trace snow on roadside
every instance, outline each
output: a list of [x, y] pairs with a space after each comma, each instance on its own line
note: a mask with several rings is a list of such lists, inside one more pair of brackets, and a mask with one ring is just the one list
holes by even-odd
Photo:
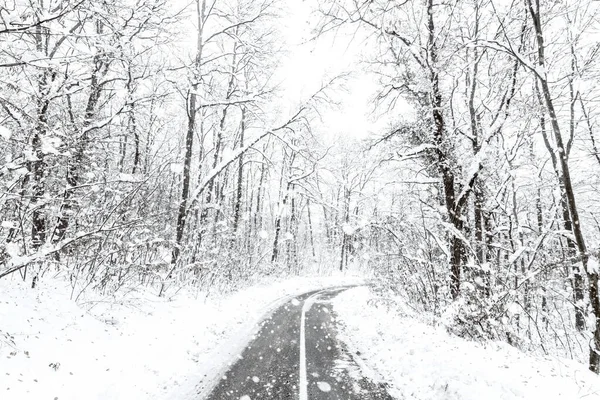
[[334, 308], [343, 324], [340, 337], [354, 353], [360, 354], [361, 363], [372, 369], [366, 373], [371, 378], [385, 381], [389, 386], [390, 395], [404, 399], [485, 400], [516, 399], [600, 399], [600, 378], [592, 373], [585, 366], [571, 360], [536, 357], [519, 351], [503, 343], [491, 343], [486, 346], [450, 335], [441, 327], [433, 327], [408, 316], [396, 313], [384, 305], [376, 303], [376, 297], [366, 286], [345, 291], [334, 300]]
[[34, 291], [15, 277], [0, 280], [0, 398], [4, 400], [57, 399], [62, 400], [199, 399], [198, 392], [204, 390], [220, 376], [223, 368], [239, 354], [249, 339], [254, 326], [274, 307], [292, 296], [318, 288], [358, 282], [356, 278], [297, 278], [250, 288], [225, 298], [193, 299], [182, 295], [170, 301], [145, 292], [132, 291], [128, 295], [115, 298], [90, 297], [77, 304], [70, 300], [70, 289], [67, 283], [56, 280], [42, 280]]

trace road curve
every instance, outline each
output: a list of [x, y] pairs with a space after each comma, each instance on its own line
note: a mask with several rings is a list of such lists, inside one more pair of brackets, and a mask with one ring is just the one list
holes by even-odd
[[262, 322], [258, 332], [237, 360], [204, 400], [338, 400], [393, 400], [382, 385], [375, 384], [363, 376], [354, 358], [337, 338], [338, 324], [336, 315], [331, 306], [331, 299], [346, 288], [339, 288], [310, 292], [297, 297], [281, 306], [268, 318]]

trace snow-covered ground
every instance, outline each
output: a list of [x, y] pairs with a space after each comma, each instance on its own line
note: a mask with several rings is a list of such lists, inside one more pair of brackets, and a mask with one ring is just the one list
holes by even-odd
[[[203, 398], [201, 393], [212, 385], [243, 349], [258, 322], [279, 304], [295, 295], [318, 288], [358, 282], [352, 278], [300, 278], [252, 287], [230, 296], [198, 298], [182, 293], [170, 301], [140, 290], [115, 297], [89, 297], [76, 303], [71, 300], [68, 284], [59, 280], [42, 280], [34, 291], [18, 279], [0, 279], [0, 400], [55, 399], [66, 400], [163, 399], [182, 400]], [[390, 309], [377, 301], [378, 297], [364, 287], [348, 290], [333, 300], [342, 324], [341, 338], [357, 356], [365, 374], [373, 380], [386, 382], [392, 395], [405, 399], [491, 399], [600, 399], [600, 378], [589, 372], [585, 366], [569, 360], [537, 357], [523, 353], [503, 343], [493, 343], [486, 346], [449, 335], [442, 327], [433, 327], [422, 322], [396, 301]]]
[[89, 297], [76, 303], [70, 300], [71, 291], [67, 283], [57, 280], [42, 280], [35, 290], [30, 288], [16, 277], [0, 280], [0, 400], [25, 400], [56, 399], [63, 400], [166, 399], [181, 400], [202, 398], [199, 393], [222, 375], [223, 370], [243, 349], [257, 323], [272, 309], [289, 297], [314, 289], [358, 281], [352, 278], [300, 278], [253, 287], [230, 296], [218, 298], [180, 294], [172, 300], [157, 297], [149, 292], [133, 291], [114, 297]]
[[600, 378], [587, 370], [585, 366], [570, 360], [551, 358], [542, 358], [523, 353], [503, 343], [492, 343], [485, 346], [450, 335], [441, 327], [434, 327], [419, 321], [419, 316], [413, 315], [399, 301], [393, 300], [392, 307], [388, 307], [365, 287], [348, 290], [333, 300], [343, 327], [339, 336], [358, 357], [366, 375], [372, 379], [386, 382], [392, 395], [400, 399], [473, 400], [528, 399], [560, 400], [583, 399], [600, 399]]

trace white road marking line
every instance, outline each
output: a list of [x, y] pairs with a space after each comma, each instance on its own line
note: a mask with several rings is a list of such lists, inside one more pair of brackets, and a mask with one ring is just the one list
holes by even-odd
[[308, 400], [307, 391], [308, 382], [307, 381], [306, 358], [305, 328], [305, 321], [306, 313], [311, 307], [315, 299], [322, 294], [325, 290], [316, 293], [306, 299], [303, 305], [301, 314], [300, 337], [300, 344], [299, 385], [299, 400]]

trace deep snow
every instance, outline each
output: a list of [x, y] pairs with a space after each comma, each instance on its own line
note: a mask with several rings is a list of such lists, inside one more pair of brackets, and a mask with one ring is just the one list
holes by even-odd
[[[258, 323], [280, 304], [296, 295], [319, 288], [359, 282], [358, 278], [299, 278], [252, 287], [230, 296], [193, 298], [183, 292], [171, 300], [160, 298], [146, 291], [130, 290], [127, 294], [114, 297], [89, 296], [78, 303], [71, 301], [69, 284], [58, 280], [44, 280], [33, 290], [16, 278], [0, 279], [0, 398], [4, 400], [55, 399], [65, 400], [162, 399], [173, 400], [200, 399], [242, 351]], [[366, 287], [347, 290], [332, 301], [341, 325], [340, 339], [346, 343], [368, 379], [386, 382], [391, 395], [404, 399], [485, 400], [506, 399], [600, 399], [600, 378], [589, 372], [585, 366], [569, 360], [548, 357], [542, 358], [523, 353], [503, 343], [490, 343], [486, 346], [449, 335], [442, 326], [434, 327], [422, 322], [396, 299], [385, 304]]]
[[357, 278], [299, 278], [252, 287], [230, 296], [205, 298], [201, 293], [196, 300], [183, 292], [171, 301], [145, 291], [131, 290], [126, 294], [113, 297], [90, 296], [76, 303], [70, 300], [71, 289], [65, 281], [43, 279], [35, 290], [15, 277], [0, 280], [0, 400], [33, 400], [48, 399], [71, 400], [141, 400], [148, 399], [175, 400], [198, 399], [222, 374], [243, 349], [258, 322], [272, 309], [292, 296], [318, 288], [356, 282]]
[[442, 326], [433, 327], [423, 322], [395, 297], [384, 302], [365, 287], [347, 290], [336, 298], [333, 303], [342, 325], [340, 337], [359, 360], [365, 375], [376, 381], [382, 381], [387, 384], [391, 395], [401, 399], [461, 400], [540, 399], [549, 400], [600, 399], [600, 377], [588, 371], [586, 366], [570, 360], [549, 357], [543, 358], [524, 353], [504, 343], [496, 342], [484, 345], [450, 335]]

